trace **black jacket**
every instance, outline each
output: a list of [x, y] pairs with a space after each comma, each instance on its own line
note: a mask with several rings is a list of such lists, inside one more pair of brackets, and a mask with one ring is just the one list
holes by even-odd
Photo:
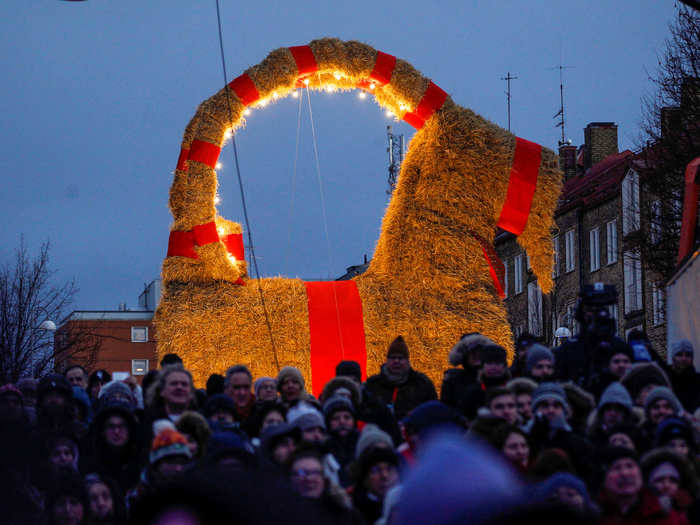
[[467, 388], [472, 384], [476, 383], [477, 379], [478, 368], [470, 367], [464, 369], [460, 368], [452, 368], [445, 371], [441, 390], [440, 401], [452, 407], [456, 408], [459, 401]]
[[697, 373], [693, 367], [687, 368], [679, 372], [671, 366], [667, 371], [674, 392], [685, 409], [689, 412], [693, 413], [700, 404], [700, 373]]
[[381, 372], [368, 378], [365, 384], [365, 390], [379, 398], [384, 404], [393, 408], [396, 419], [400, 420], [417, 406], [424, 402], [437, 399], [437, 393], [431, 380], [425, 375], [410, 368], [407, 379], [402, 384], [395, 384], [384, 374], [384, 365]]

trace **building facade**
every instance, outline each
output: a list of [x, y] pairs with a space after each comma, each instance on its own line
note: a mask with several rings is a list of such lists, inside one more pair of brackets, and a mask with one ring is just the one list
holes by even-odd
[[505, 301], [514, 336], [526, 331], [538, 336], [548, 345], [557, 345], [554, 334], [558, 327], [567, 327], [573, 335], [579, 330], [574, 315], [579, 291], [583, 285], [599, 282], [616, 285], [619, 301], [609, 309], [616, 322], [618, 335], [624, 338], [633, 329], [645, 330], [657, 352], [666, 353], [665, 286], [660, 276], [654, 274], [645, 262], [640, 249], [642, 236], [653, 236], [655, 226], [643, 220], [641, 211], [651, 197], [645, 194], [640, 174], [644, 167], [644, 159], [629, 150], [618, 152], [616, 124], [608, 122], [590, 123], [584, 131], [585, 144], [579, 148], [566, 144], [561, 145], [559, 155], [565, 181], [555, 215], [556, 229], [551, 235], [556, 256], [553, 271], [555, 285], [552, 294], [543, 295], [529, 266], [527, 255], [511, 233], [499, 232], [496, 238], [496, 249], [506, 268]]
[[80, 364], [86, 367], [89, 372], [100, 369], [105, 369], [118, 379], [131, 375], [140, 380], [149, 370], [157, 368], [156, 335], [152, 320], [160, 295], [160, 279], [147, 284], [139, 298], [139, 307], [133, 310], [127, 309], [126, 305], [120, 305], [119, 310], [85, 311], [76, 310], [66, 317], [57, 330], [55, 336], [55, 344], [60, 346], [62, 340], [76, 333], [84, 334], [96, 342], [96, 352], [89, 356], [73, 355], [69, 358], [56, 363], [57, 370], [61, 371], [72, 364]]

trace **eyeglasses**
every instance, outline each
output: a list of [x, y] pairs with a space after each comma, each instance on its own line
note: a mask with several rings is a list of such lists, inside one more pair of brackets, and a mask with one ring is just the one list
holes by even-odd
[[323, 472], [319, 469], [298, 469], [291, 472], [292, 477], [297, 478], [320, 478]]

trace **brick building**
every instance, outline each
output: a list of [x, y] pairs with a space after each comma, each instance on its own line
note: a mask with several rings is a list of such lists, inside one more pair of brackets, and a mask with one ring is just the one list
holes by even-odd
[[135, 376], [138, 380], [150, 370], [157, 368], [155, 329], [152, 322], [155, 309], [160, 298], [160, 280], [156, 280], [147, 285], [139, 298], [139, 306], [135, 309], [127, 309], [126, 305], [120, 305], [118, 310], [87, 311], [81, 310], [72, 311], [62, 322], [55, 335], [57, 345], [61, 345], [61, 338], [66, 338], [68, 331], [85, 333], [98, 342], [97, 355], [87, 356], [74, 355], [68, 360], [56, 363], [56, 368], [60, 371], [70, 364], [76, 363], [85, 365], [89, 372], [99, 369], [104, 369], [111, 373], [124, 373]]
[[617, 126], [609, 121], [588, 124], [584, 131], [585, 144], [579, 148], [566, 144], [559, 146], [560, 164], [566, 178], [555, 215], [557, 228], [552, 237], [555, 251], [555, 263], [553, 271], [555, 286], [551, 294], [543, 296], [529, 265], [527, 255], [511, 233], [499, 232], [496, 238], [496, 250], [506, 266], [505, 301], [514, 335], [527, 331], [541, 337], [549, 345], [555, 345], [554, 331], [560, 327], [567, 327], [574, 334], [578, 329], [574, 316], [578, 292], [583, 285], [598, 282], [617, 285], [618, 303], [610, 308], [612, 316], [617, 321], [618, 335], [624, 338], [631, 329], [644, 329], [657, 350], [665, 354], [666, 338], [664, 283], [645, 264], [639, 248], [640, 236], [654, 235], [654, 230], [643, 220], [641, 212], [647, 198], [639, 175], [644, 165], [641, 157], [628, 150], [618, 152]]

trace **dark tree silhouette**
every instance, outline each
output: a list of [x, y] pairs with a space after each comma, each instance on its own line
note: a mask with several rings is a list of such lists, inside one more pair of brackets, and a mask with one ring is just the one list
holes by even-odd
[[655, 92], [644, 99], [642, 130], [640, 141], [641, 158], [640, 173], [645, 196], [641, 203], [641, 214], [646, 233], [641, 240], [642, 255], [651, 268], [666, 278], [671, 276], [675, 268], [681, 224], [685, 166], [700, 153], [700, 12], [678, 4], [675, 19], [670, 27], [670, 34], [659, 57], [657, 69], [650, 77], [655, 87]]
[[77, 291], [74, 281], [69, 281], [57, 286], [51, 281], [55, 274], [49, 264], [50, 243], [46, 242], [41, 245], [39, 252], [33, 259], [30, 255], [22, 238], [12, 262], [8, 261], [0, 269], [0, 383], [15, 382], [22, 377], [38, 377], [53, 370], [56, 363], [74, 360], [88, 366], [95, 360], [100, 340], [86, 331], [75, 330], [55, 333], [56, 325], [64, 318]]

